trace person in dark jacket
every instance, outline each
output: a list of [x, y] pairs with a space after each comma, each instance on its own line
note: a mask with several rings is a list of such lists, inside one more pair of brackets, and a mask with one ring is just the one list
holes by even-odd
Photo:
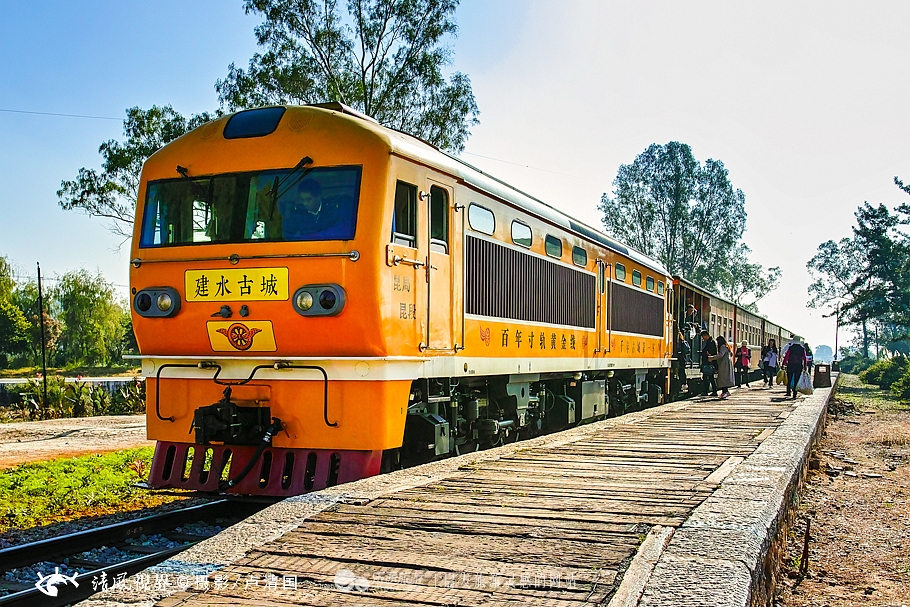
[[716, 342], [711, 337], [707, 330], [703, 330], [700, 335], [702, 340], [701, 357], [700, 362], [701, 366], [703, 389], [703, 396], [708, 396], [710, 386], [712, 396], [717, 396], [717, 384], [715, 376], [717, 369], [717, 363], [713, 361], [711, 357], [715, 357], [718, 351]]
[[779, 363], [779, 352], [774, 339], [770, 338], [768, 344], [762, 348], [761, 355], [761, 364], [763, 375], [763, 381], [769, 388], [772, 387], [776, 376]]
[[676, 368], [678, 381], [680, 382], [680, 392], [687, 391], [688, 389], [686, 370], [687, 362], [690, 358], [691, 348], [686, 340], [682, 330], [678, 332], [676, 347]]
[[807, 359], [805, 349], [800, 340], [792, 340], [787, 346], [783, 364], [786, 370], [788, 380], [787, 387], [787, 396], [791, 396], [794, 400], [797, 396], [797, 384], [801, 375], [807, 364]]

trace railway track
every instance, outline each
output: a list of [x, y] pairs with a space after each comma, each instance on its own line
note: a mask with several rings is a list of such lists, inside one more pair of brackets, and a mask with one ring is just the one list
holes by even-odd
[[147, 516], [0, 550], [0, 607], [50, 606], [55, 607], [76, 603], [120, 580], [161, 562], [214, 535], [222, 529], [260, 510], [271, 502], [220, 499], [207, 503], [169, 512]]

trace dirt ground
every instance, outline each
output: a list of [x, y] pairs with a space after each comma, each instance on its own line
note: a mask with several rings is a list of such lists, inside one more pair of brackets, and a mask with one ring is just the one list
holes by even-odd
[[[797, 520], [789, 534], [775, 606], [797, 607], [810, 606], [844, 607], [857, 605], [910, 607], [910, 434], [910, 412], [876, 387], [861, 384], [856, 376], [844, 375], [829, 414], [825, 436], [815, 452], [820, 465], [818, 470], [811, 471], [801, 494]], [[801, 578], [800, 573], [807, 517], [810, 520], [808, 572]]]
[[146, 439], [146, 424], [144, 415], [106, 416], [0, 424], [0, 470], [24, 463], [92, 453], [101, 453], [136, 447], [154, 446], [155, 442]]

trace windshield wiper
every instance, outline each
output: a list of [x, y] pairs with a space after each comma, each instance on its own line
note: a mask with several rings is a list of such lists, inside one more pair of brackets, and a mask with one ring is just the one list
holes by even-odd
[[270, 220], [273, 217], [278, 199], [286, 193], [306, 176], [313, 168], [307, 169], [301, 172], [294, 182], [289, 184], [281, 191], [278, 190], [290, 181], [298, 171], [307, 165], [313, 163], [312, 157], [306, 156], [299, 161], [282, 180], [277, 175], [274, 180], [269, 193], [271, 201], [269, 216]]
[[208, 192], [191, 177], [188, 174], [188, 170], [184, 167], [180, 165], [176, 165], [176, 170], [181, 177], [189, 181], [192, 185], [197, 197], [197, 199], [203, 202], [210, 203], [208, 199]]
[[278, 180], [276, 184], [273, 188], [273, 193], [277, 194], [275, 199], [279, 198], [290, 190], [290, 188], [294, 186], [302, 180], [312, 169], [312, 168], [303, 171], [297, 176], [293, 183], [291, 183], [282, 191], [278, 192], [277, 189], [290, 181], [292, 177], [306, 165], [313, 163], [313, 159], [308, 156], [305, 156], [295, 165], [283, 180]]

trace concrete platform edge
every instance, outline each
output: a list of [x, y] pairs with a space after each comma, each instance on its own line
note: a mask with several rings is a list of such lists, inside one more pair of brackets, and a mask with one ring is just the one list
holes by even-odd
[[814, 394], [804, 399], [773, 434], [761, 443], [754, 453], [737, 465], [713, 494], [698, 507], [675, 533], [660, 557], [648, 579], [638, 605], [667, 607], [712, 606], [747, 607], [772, 604], [780, 546], [778, 539], [789, 523], [798, 495], [798, 491], [806, 475], [809, 454], [823, 432], [827, 407], [836, 387], [836, 379], [834, 388], [816, 389]]

